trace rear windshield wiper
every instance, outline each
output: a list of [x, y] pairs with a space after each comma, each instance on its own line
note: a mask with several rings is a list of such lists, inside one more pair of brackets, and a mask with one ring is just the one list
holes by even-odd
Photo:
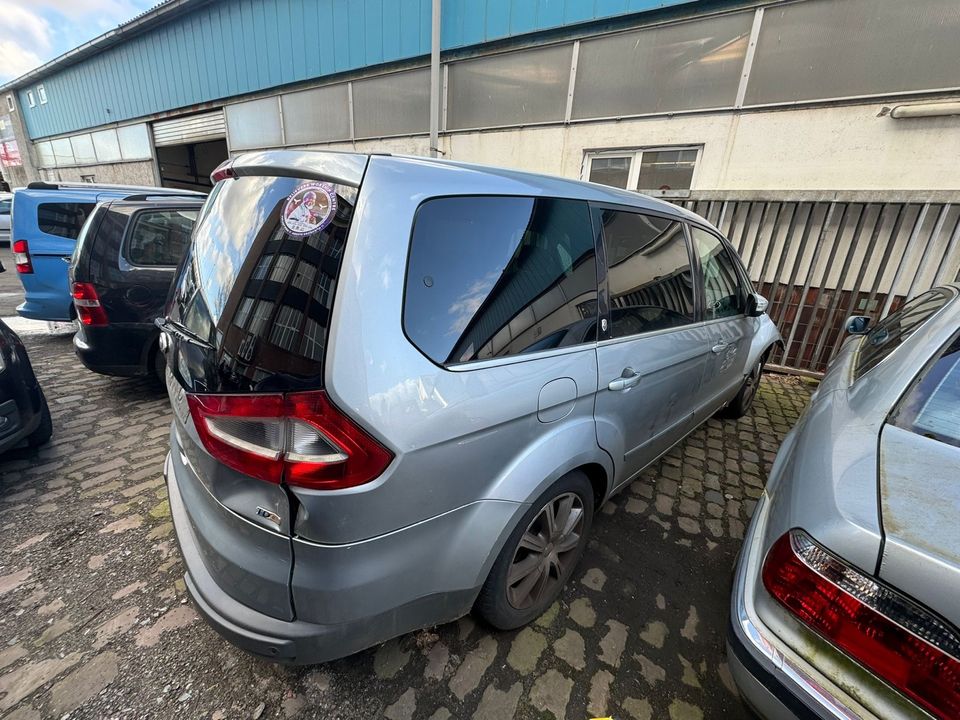
[[181, 339], [207, 350], [215, 350], [214, 346], [201, 338], [180, 323], [165, 317], [159, 317], [155, 319], [156, 326], [163, 332], [169, 333], [176, 336]]

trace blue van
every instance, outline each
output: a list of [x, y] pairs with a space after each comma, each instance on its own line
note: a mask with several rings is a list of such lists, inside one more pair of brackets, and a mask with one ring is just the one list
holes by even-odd
[[16, 309], [19, 315], [32, 319], [58, 321], [74, 320], [75, 312], [68, 283], [68, 265], [85, 221], [99, 202], [139, 195], [184, 195], [203, 197], [202, 193], [166, 188], [80, 183], [59, 183], [35, 182], [14, 192], [11, 234], [15, 265], [25, 291], [25, 301]]

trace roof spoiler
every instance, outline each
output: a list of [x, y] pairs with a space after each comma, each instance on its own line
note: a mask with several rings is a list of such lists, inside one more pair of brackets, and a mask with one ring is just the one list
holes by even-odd
[[333, 151], [298, 151], [278, 150], [246, 153], [237, 156], [223, 163], [212, 176], [215, 182], [226, 177], [238, 177], [248, 175], [277, 176], [291, 176], [337, 183], [356, 187], [360, 187], [370, 154]]

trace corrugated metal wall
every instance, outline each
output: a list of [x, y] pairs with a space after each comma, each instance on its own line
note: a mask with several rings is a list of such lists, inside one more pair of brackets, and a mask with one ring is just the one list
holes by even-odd
[[785, 347], [771, 355], [770, 363], [803, 372], [822, 373], [845, 337], [844, 322], [851, 313], [868, 315], [876, 321], [928, 289], [941, 284], [960, 281], [960, 192], [870, 193], [844, 192], [828, 193], [744, 193], [715, 191], [695, 193], [694, 198], [677, 202], [709, 219], [728, 237], [741, 256], [757, 291], [770, 300], [768, 313], [781, 332]]
[[[28, 134], [33, 138], [61, 134], [379, 64], [429, 54], [431, 0], [228, 0], [208, 5], [125, 42], [18, 91]], [[698, 0], [443, 0], [442, 47], [454, 48], [577, 23], [608, 18]], [[49, 102], [30, 108], [25, 93], [43, 83]]]

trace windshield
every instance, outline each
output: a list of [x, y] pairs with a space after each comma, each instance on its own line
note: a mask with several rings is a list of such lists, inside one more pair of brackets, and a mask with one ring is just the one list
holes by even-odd
[[214, 188], [197, 221], [192, 242], [179, 269], [167, 310], [168, 318], [202, 343], [181, 343], [176, 365], [182, 380], [195, 391], [259, 392], [322, 386], [322, 365], [335, 285], [355, 203], [356, 189], [289, 177], [252, 176], [223, 181]]

